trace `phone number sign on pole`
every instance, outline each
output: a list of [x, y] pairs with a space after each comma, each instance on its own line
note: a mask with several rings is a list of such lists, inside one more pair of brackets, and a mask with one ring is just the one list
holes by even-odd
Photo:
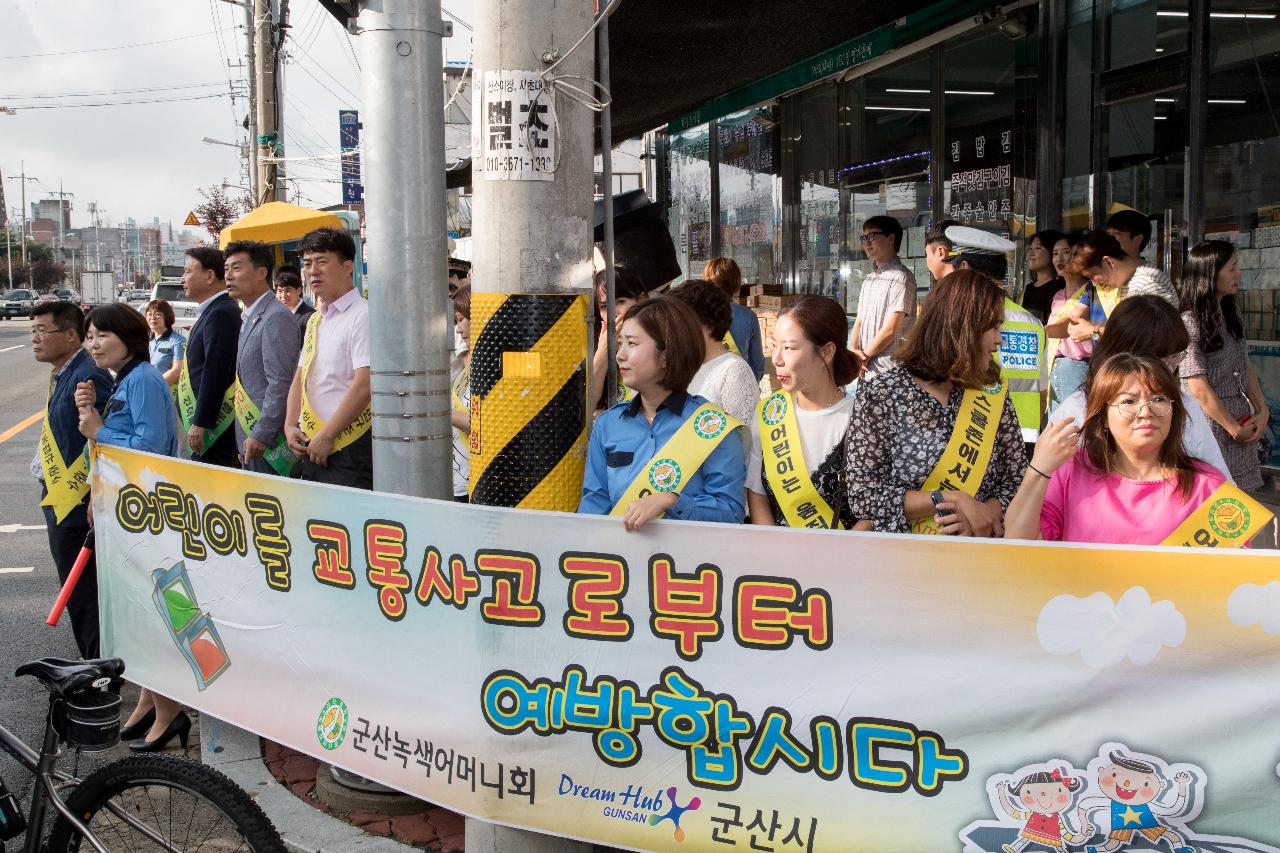
[[479, 127], [473, 140], [478, 158], [477, 164], [485, 180], [553, 181], [557, 139], [551, 88], [536, 71], [495, 70], [477, 73], [477, 83], [482, 95], [480, 109], [475, 112], [473, 124]]

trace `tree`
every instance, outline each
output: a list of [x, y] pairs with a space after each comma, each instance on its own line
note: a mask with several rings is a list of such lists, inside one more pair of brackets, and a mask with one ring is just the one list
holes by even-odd
[[30, 276], [32, 288], [42, 291], [47, 291], [65, 281], [66, 275], [66, 268], [64, 264], [47, 261], [36, 261], [30, 264]]
[[[53, 261], [53, 248], [47, 245], [28, 238], [26, 242], [26, 253], [28, 262], [47, 261]], [[17, 239], [11, 239], [8, 243], [0, 241], [0, 258], [4, 257], [4, 253], [11, 250], [15, 259], [22, 257], [22, 242]]]
[[229, 182], [224, 180], [222, 184], [197, 190], [206, 202], [195, 208], [195, 213], [216, 244], [220, 231], [253, 209], [248, 195], [236, 196], [231, 193]]

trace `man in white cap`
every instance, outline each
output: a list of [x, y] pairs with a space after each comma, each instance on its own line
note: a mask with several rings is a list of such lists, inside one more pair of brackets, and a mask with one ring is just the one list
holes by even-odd
[[[1000, 352], [1001, 377], [1009, 382], [1009, 395], [1015, 406], [1021, 431], [1029, 453], [1038, 438], [1044, 409], [1042, 390], [1047, 388], [1046, 342], [1044, 329], [1038, 318], [1005, 296], [1005, 320], [1001, 327], [1002, 341]], [[945, 228], [945, 237], [952, 245], [947, 255], [954, 270], [971, 269], [987, 275], [1003, 287], [1007, 271], [1007, 256], [1016, 248], [1014, 243], [1004, 237], [967, 226], [955, 225]]]

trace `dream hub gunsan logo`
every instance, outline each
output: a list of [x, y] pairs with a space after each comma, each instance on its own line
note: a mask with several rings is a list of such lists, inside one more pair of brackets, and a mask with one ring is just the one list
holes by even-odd
[[673, 786], [647, 795], [643, 786], [628, 785], [621, 790], [578, 785], [568, 774], [562, 774], [557, 795], [602, 802], [601, 814], [608, 818], [627, 822], [647, 824], [653, 828], [669, 819], [674, 827], [673, 837], [678, 842], [682, 842], [687, 835], [680, 825], [685, 813], [700, 809], [701, 799], [695, 795], [684, 807], [677, 803], [678, 789]]

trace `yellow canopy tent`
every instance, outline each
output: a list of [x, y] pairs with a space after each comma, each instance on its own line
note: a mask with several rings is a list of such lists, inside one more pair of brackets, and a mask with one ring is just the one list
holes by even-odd
[[219, 246], [224, 249], [230, 241], [248, 240], [270, 243], [281, 243], [299, 239], [312, 230], [323, 227], [331, 227], [343, 231], [346, 227], [342, 219], [330, 212], [320, 211], [282, 202], [276, 201], [264, 204], [222, 230], [219, 236]]

